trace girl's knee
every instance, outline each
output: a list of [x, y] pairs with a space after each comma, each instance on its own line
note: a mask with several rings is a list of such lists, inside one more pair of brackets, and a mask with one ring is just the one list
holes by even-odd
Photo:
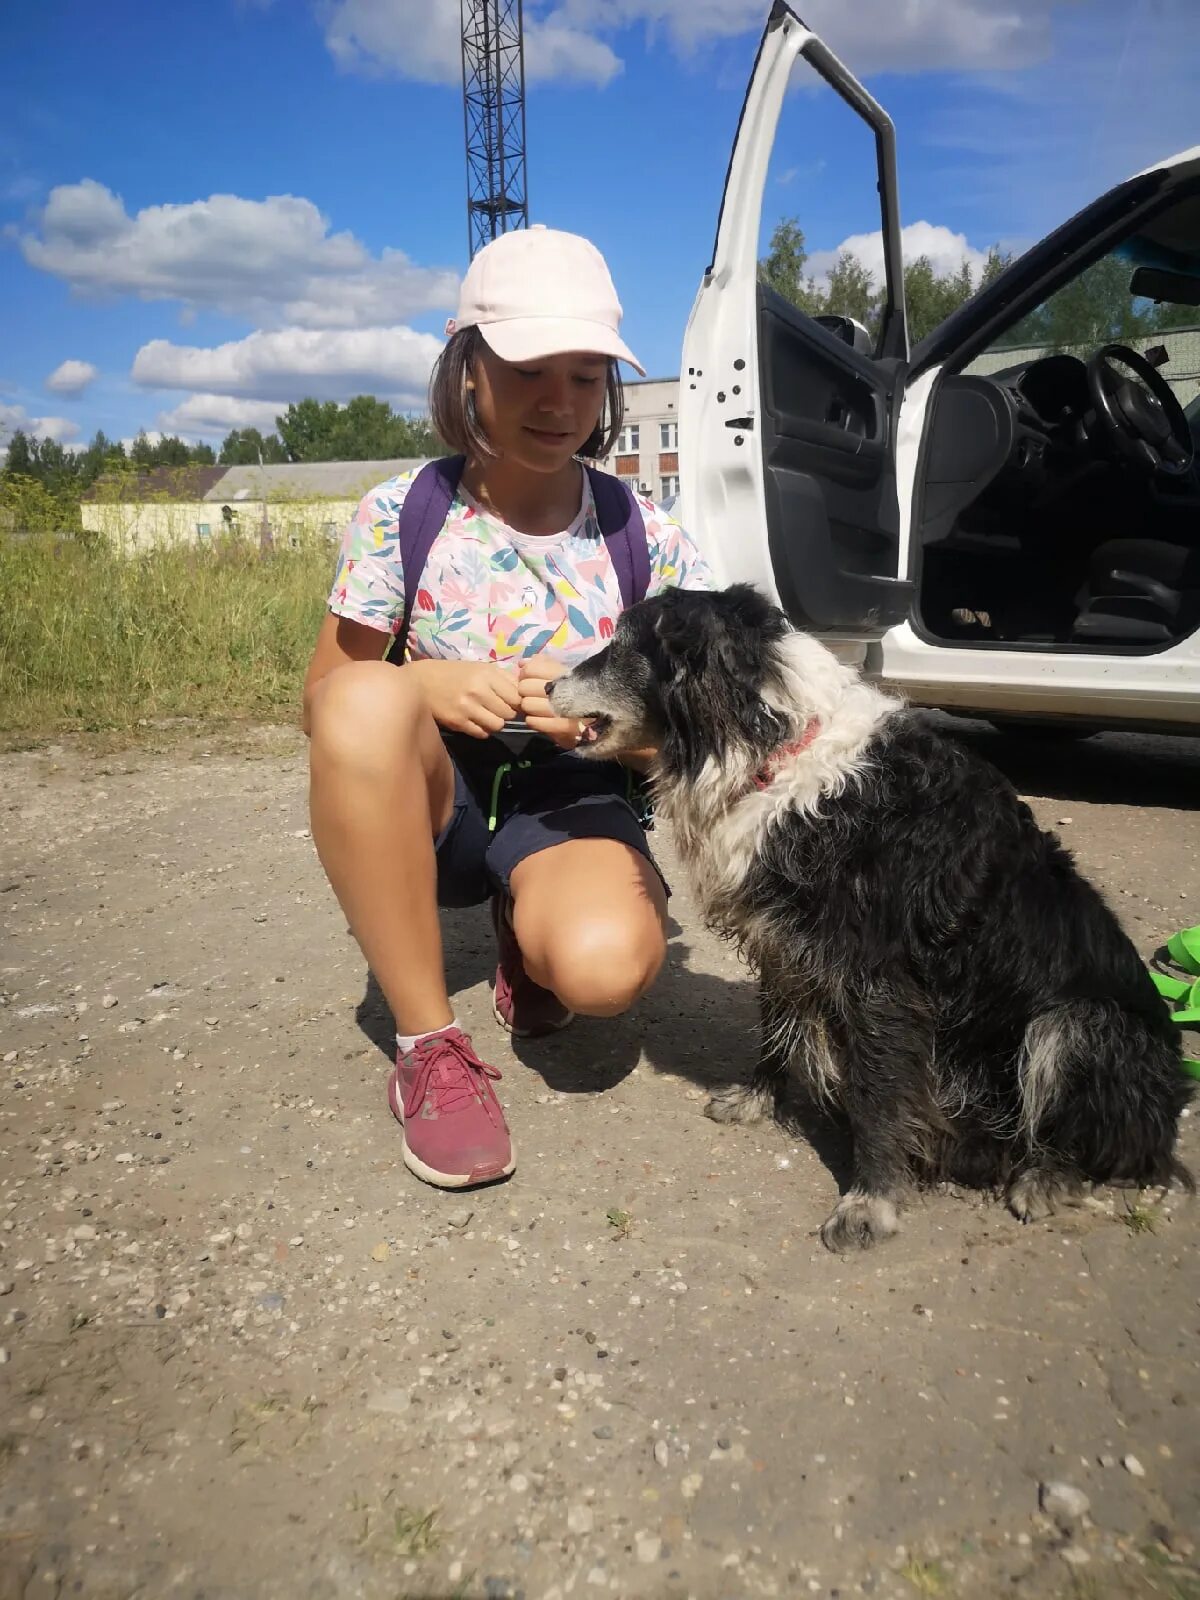
[[546, 961], [552, 990], [569, 1009], [583, 1015], [614, 1016], [624, 1012], [652, 986], [663, 963], [666, 951], [665, 937], [657, 926], [635, 928], [622, 921], [597, 921], [560, 935], [550, 945]]
[[405, 670], [383, 661], [354, 661], [334, 669], [318, 686], [312, 701], [311, 738], [313, 761], [375, 765], [416, 751], [420, 730], [428, 714], [422, 694]]

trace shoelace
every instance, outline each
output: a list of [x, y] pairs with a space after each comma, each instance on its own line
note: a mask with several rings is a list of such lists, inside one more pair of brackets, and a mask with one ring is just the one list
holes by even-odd
[[478, 1059], [464, 1039], [441, 1034], [419, 1042], [413, 1052], [417, 1069], [405, 1091], [405, 1117], [415, 1116], [428, 1097], [437, 1113], [452, 1113], [466, 1108], [473, 1098], [478, 1098], [493, 1124], [497, 1122], [496, 1100], [476, 1080], [476, 1073], [495, 1080], [501, 1080], [501, 1071]]

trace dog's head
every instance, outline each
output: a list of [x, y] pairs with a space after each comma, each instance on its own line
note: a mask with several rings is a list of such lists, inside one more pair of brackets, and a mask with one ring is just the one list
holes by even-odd
[[581, 752], [597, 758], [610, 758], [650, 746], [658, 747], [665, 768], [683, 777], [696, 777], [709, 759], [721, 764], [735, 751], [749, 758], [764, 755], [789, 735], [792, 719], [763, 695], [778, 700], [778, 647], [791, 631], [785, 616], [750, 585], [741, 584], [719, 592], [669, 590], [622, 613], [610, 644], [551, 685], [550, 694], [556, 714], [590, 721], [593, 736]]

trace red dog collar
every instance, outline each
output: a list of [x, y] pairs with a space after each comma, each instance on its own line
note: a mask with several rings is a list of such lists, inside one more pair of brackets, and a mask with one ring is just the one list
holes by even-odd
[[803, 735], [798, 741], [782, 746], [771, 752], [751, 780], [754, 787], [761, 791], [765, 790], [773, 783], [780, 765], [787, 759], [804, 751], [819, 735], [822, 725], [819, 718], [813, 718], [808, 724]]

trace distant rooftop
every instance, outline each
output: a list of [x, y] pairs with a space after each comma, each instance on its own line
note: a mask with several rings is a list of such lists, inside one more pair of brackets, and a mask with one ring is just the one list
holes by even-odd
[[84, 500], [115, 499], [125, 502], [171, 500], [235, 505], [274, 496], [301, 499], [330, 498], [355, 499], [380, 482], [424, 465], [426, 458], [400, 458], [389, 460], [275, 464], [271, 465], [159, 467], [135, 474], [130, 472], [103, 475], [84, 496]]
[[360, 496], [375, 485], [399, 474], [421, 467], [427, 458], [400, 458], [390, 460], [246, 465], [221, 469], [221, 477], [202, 495], [205, 501], [235, 504], [241, 501], [260, 500], [264, 493], [300, 498], [350, 498]]

